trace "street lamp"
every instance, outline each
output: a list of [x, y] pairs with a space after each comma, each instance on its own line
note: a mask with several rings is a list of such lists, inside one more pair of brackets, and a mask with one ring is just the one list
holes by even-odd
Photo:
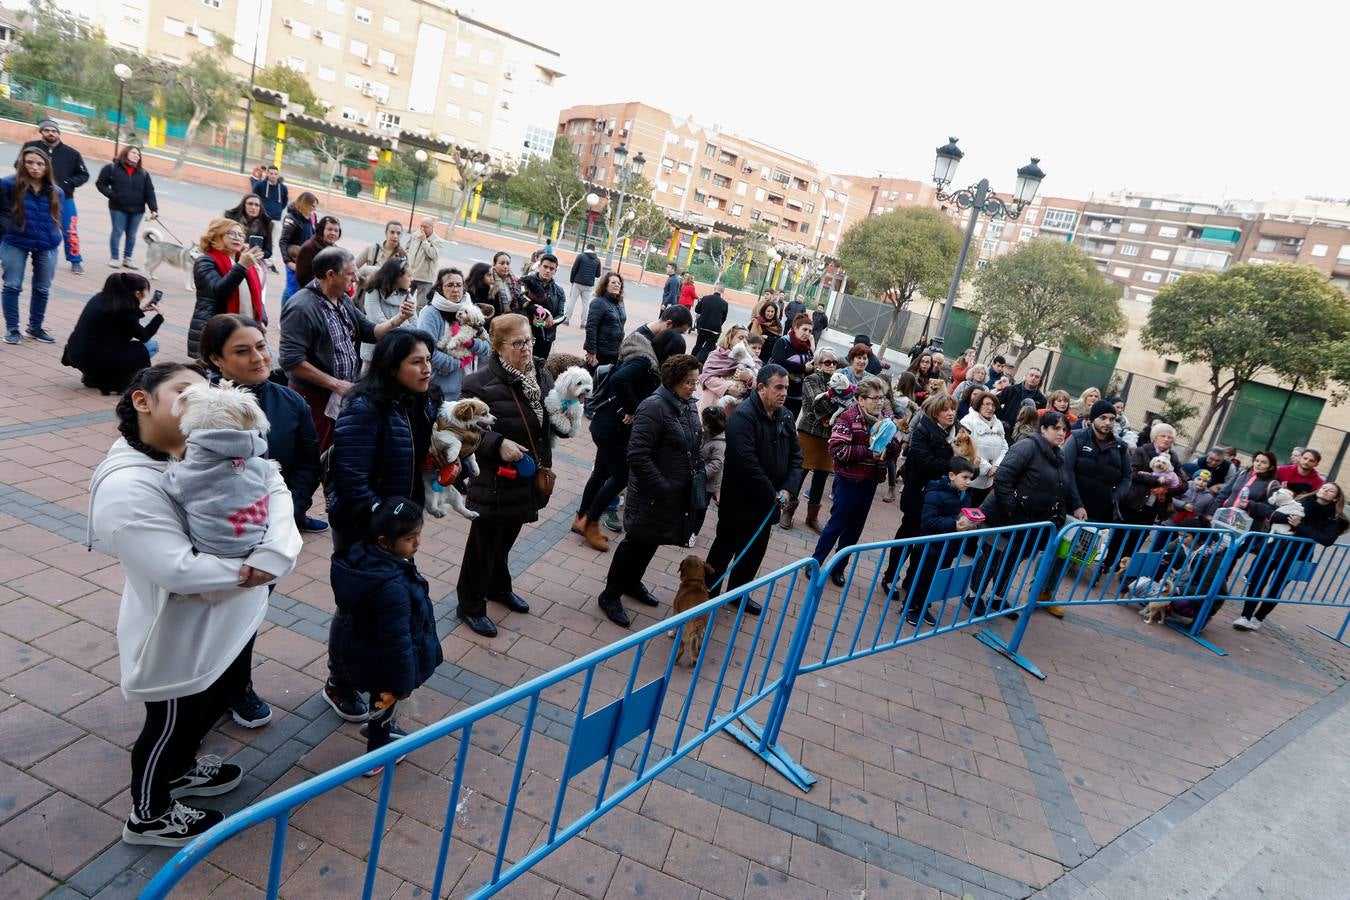
[[[613, 220], [615, 232], [620, 228], [623, 221], [623, 205], [626, 189], [632, 178], [640, 175], [646, 161], [640, 150], [636, 155], [631, 165], [626, 163], [628, 152], [626, 144], [621, 142], [614, 150], [616, 183], [619, 189], [618, 201]], [[613, 232], [610, 237], [605, 266], [607, 270], [611, 269], [617, 234]]]
[[597, 215], [597, 208], [601, 201], [600, 196], [594, 192], [589, 192], [586, 196], [585, 201], [587, 207], [585, 233], [583, 237], [583, 242], [588, 242], [593, 240], [593, 228], [595, 219]]
[[936, 196], [941, 201], [954, 201], [959, 208], [971, 211], [958, 259], [936, 334], [930, 342], [935, 349], [942, 349], [963, 270], [979, 215], [983, 213], [992, 219], [1004, 218], [1015, 221], [1032, 201], [1045, 175], [1038, 165], [1039, 159], [1032, 156], [1030, 163], [1018, 169], [1011, 203], [1004, 201], [991, 191], [988, 179], [984, 178], [972, 186], [949, 193], [945, 190], [954, 180], [957, 168], [965, 153], [957, 145], [957, 138], [949, 137], [948, 143], [936, 150], [933, 180], [937, 188]]
[[415, 179], [410, 211], [408, 226], [408, 230], [410, 234], [414, 226], [413, 222], [414, 218], [418, 192], [420, 185], [420, 179], [423, 167], [428, 159], [428, 155], [425, 150], [419, 148], [414, 154], [414, 158], [417, 164], [414, 170]]
[[113, 68], [113, 72], [119, 81], [119, 97], [115, 138], [114, 159], [116, 159], [120, 146], [120, 136], [123, 123], [123, 107], [125, 86], [126, 80], [132, 76], [132, 69], [124, 63], [118, 63]]

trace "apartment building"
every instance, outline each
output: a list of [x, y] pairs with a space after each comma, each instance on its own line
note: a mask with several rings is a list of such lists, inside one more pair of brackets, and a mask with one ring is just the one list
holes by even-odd
[[198, 49], [214, 46], [223, 36], [233, 41], [231, 68], [245, 79], [253, 67], [286, 66], [306, 75], [326, 109], [307, 113], [393, 135], [405, 131], [505, 156], [551, 153], [558, 111], [554, 87], [561, 73], [559, 53], [461, 13], [440, 0], [144, 0], [65, 0], [65, 5], [104, 28], [112, 42], [170, 62], [182, 62]]
[[[983, 267], [996, 258], [1011, 252], [1025, 242], [1042, 237], [1071, 242], [1079, 226], [1085, 201], [1068, 198], [1038, 196], [1023, 210], [1019, 219], [993, 219], [982, 215], [976, 222], [972, 251], [977, 265]], [[955, 224], [964, 231], [968, 221], [969, 211], [950, 201], [940, 203], [940, 209], [948, 214]], [[935, 195], [933, 203], [937, 205]]]
[[[1350, 203], [1312, 200], [1279, 200], [1250, 205], [1252, 218], [1237, 258], [1247, 263], [1283, 262], [1311, 265], [1327, 274], [1331, 281], [1345, 288], [1350, 288]], [[1242, 211], [1242, 204], [1229, 204], [1236, 211]]]

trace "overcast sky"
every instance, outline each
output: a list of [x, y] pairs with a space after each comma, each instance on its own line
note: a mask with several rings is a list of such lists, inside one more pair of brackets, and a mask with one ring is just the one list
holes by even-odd
[[958, 181], [989, 177], [996, 190], [1010, 190], [1015, 169], [1036, 154], [1047, 174], [1043, 193], [1078, 197], [1124, 188], [1143, 192], [1192, 194], [1211, 199], [1322, 196], [1350, 198], [1344, 38], [1350, 31], [1350, 5], [1330, 0], [1204, 2], [1187, 0], [1117, 2], [962, 2], [663, 0], [656, 2], [472, 0], [459, 8], [562, 53], [561, 104], [640, 100], [811, 159], [835, 173], [870, 174], [883, 171], [926, 180], [931, 176], [933, 150], [954, 134], [966, 152]]

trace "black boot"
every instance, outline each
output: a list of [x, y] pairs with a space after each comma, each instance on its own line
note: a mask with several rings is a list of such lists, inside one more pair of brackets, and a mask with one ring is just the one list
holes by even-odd
[[625, 628], [631, 627], [632, 621], [627, 611], [623, 606], [619, 596], [612, 596], [602, 593], [598, 599], [598, 604], [610, 621], [619, 626]]

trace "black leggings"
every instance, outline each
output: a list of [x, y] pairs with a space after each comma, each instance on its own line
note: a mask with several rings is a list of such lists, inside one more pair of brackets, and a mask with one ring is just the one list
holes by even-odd
[[[807, 493], [807, 504], [819, 505], [822, 501], [825, 488], [830, 474], [830, 470], [808, 470], [810, 474], [810, 480]], [[797, 491], [792, 494], [794, 501], [798, 496], [802, 483], [798, 483]], [[807, 480], [803, 478], [803, 483]]]
[[146, 720], [131, 752], [132, 773], [130, 790], [134, 815], [143, 822], [165, 814], [171, 807], [170, 783], [190, 770], [202, 741], [210, 729], [240, 695], [248, 683], [254, 638], [251, 638], [225, 671], [206, 689], [196, 694], [160, 701], [145, 702]]
[[628, 480], [627, 440], [611, 440], [595, 441], [596, 456], [593, 469], [583, 489], [578, 509], [578, 515], [584, 515], [591, 520], [597, 520], [608, 507], [623, 491]]

